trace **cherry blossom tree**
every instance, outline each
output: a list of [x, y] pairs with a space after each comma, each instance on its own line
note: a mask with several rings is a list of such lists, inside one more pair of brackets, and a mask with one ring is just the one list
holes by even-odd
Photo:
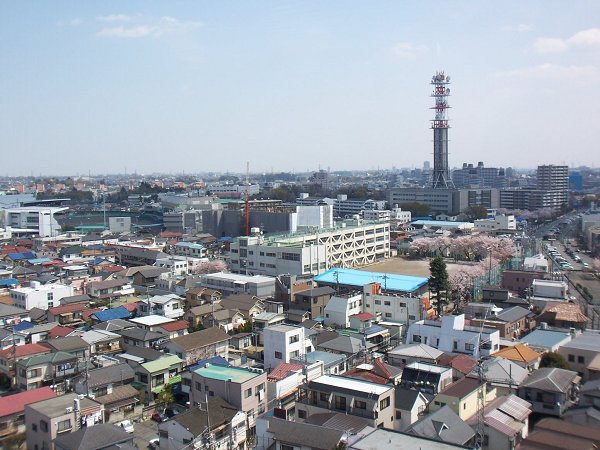
[[218, 259], [214, 259], [216, 260], [206, 261], [201, 263], [192, 270], [193, 274], [207, 274], [226, 271], [227, 267], [226, 263], [222, 260]]

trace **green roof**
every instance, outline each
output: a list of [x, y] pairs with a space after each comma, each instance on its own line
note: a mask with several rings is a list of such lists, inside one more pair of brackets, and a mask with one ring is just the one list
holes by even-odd
[[77, 360], [77, 356], [73, 354], [65, 352], [59, 351], [60, 352], [50, 353], [46, 354], [32, 357], [18, 363], [22, 365], [26, 367], [30, 367], [38, 365], [51, 363], [55, 364], [68, 361]]
[[260, 375], [260, 374], [244, 369], [233, 367], [226, 367], [211, 364], [206, 367], [202, 367], [194, 370], [195, 373], [206, 378], [221, 380], [226, 380], [231, 379], [232, 382], [239, 383], [243, 383], [255, 377]]
[[141, 364], [141, 366], [150, 373], [155, 373], [160, 371], [169, 369], [172, 366], [183, 362], [178, 356], [174, 355], [167, 355], [169, 356], [162, 357], [156, 360], [148, 362]]

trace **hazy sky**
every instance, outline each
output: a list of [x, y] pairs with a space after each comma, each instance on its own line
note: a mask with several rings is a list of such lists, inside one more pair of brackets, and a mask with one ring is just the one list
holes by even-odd
[[533, 167], [539, 163], [600, 165], [598, 138], [600, 115], [600, 1], [412, 1], [75, 1], [17, 1], [0, 2], [0, 140], [2, 175], [150, 172], [244, 171], [248, 159], [251, 171], [306, 171], [320, 168], [349, 169], [422, 166], [423, 161], [432, 159], [430, 78], [436, 70], [443, 69], [452, 76], [450, 166], [482, 160], [489, 166]]

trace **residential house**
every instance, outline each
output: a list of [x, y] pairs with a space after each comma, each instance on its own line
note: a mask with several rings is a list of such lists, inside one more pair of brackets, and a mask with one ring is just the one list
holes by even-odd
[[49, 386], [0, 397], [0, 441], [6, 442], [12, 436], [22, 435], [25, 431], [25, 419], [24, 417], [25, 405], [48, 399], [57, 396]]
[[471, 318], [469, 323], [473, 326], [479, 327], [483, 326], [496, 329], [500, 332], [500, 337], [510, 339], [519, 337], [535, 328], [535, 320], [532, 312], [527, 309], [520, 306], [512, 306], [495, 313], [489, 317], [483, 318]]
[[[0, 304], [0, 327], [9, 327], [12, 323], [17, 323], [28, 318], [29, 316], [28, 311], [24, 311], [24, 310], [15, 306], [6, 304]], [[1, 290], [3, 286], [0, 285]]]
[[264, 366], [269, 371], [273, 369], [283, 362], [288, 363], [293, 359], [302, 359], [304, 355], [314, 350], [312, 341], [306, 337], [304, 328], [299, 326], [287, 325], [282, 324], [268, 327], [263, 330], [263, 340], [265, 349], [264, 360]]
[[431, 412], [435, 411], [447, 405], [464, 421], [476, 414], [478, 409], [481, 398], [485, 405], [496, 397], [496, 391], [494, 387], [486, 383], [481, 381], [476, 377], [466, 376], [448, 386], [439, 392], [434, 398], [429, 408]]
[[390, 365], [386, 363], [380, 358], [373, 358], [372, 363], [364, 363], [357, 366], [346, 371], [343, 376], [369, 381], [381, 384], [398, 385], [401, 381], [402, 369]]
[[[367, 450], [380, 449], [383, 443], [386, 449], [421, 449], [450, 450], [464, 449], [464, 446], [441, 441], [436, 433], [437, 439], [417, 435], [406, 432], [401, 432], [385, 429], [377, 429], [371, 433], [348, 445], [348, 450]], [[458, 435], [463, 433], [458, 426], [453, 426], [453, 432], [447, 433], [443, 432], [444, 436], [448, 435], [458, 437]]]
[[389, 363], [395, 366], [400, 367], [413, 362], [417, 362], [433, 364], [438, 363], [440, 358], [444, 355], [444, 352], [423, 343], [416, 343], [412, 344], [403, 344], [399, 345], [387, 352], [387, 355]]
[[549, 450], [572, 449], [595, 449], [600, 447], [600, 431], [596, 428], [577, 424], [554, 418], [544, 418], [537, 423], [535, 427], [521, 443], [518, 448], [521, 450], [536, 450], [540, 449]]
[[402, 372], [401, 383], [404, 387], [417, 389], [427, 394], [434, 395], [443, 390], [453, 382], [453, 372], [451, 368], [422, 363], [413, 362], [408, 364], [404, 367]]
[[518, 396], [523, 399], [531, 403], [533, 412], [547, 415], [562, 416], [566, 410], [577, 401], [577, 392], [580, 379], [576, 372], [568, 370], [556, 368], [540, 368], [535, 371], [525, 380], [521, 384], [518, 389]]
[[240, 450], [246, 450], [246, 414], [219, 397], [209, 397], [207, 404], [177, 415], [171, 419], [158, 425], [160, 448], [179, 450], [188, 449], [191, 445], [195, 448], [210, 448], [214, 450], [228, 450], [234, 448]]
[[[517, 392], [518, 388], [521, 384], [529, 375], [529, 370], [510, 360], [502, 358], [491, 358], [481, 362], [481, 372], [486, 382], [495, 388], [498, 396], [508, 395]], [[475, 376], [479, 376], [478, 369], [474, 367], [470, 375]]]
[[26, 405], [25, 410], [26, 436], [28, 449], [40, 450], [45, 449], [54, 449], [53, 440], [63, 433], [70, 433], [84, 427], [90, 427], [103, 422], [104, 411], [101, 404], [90, 398], [81, 398], [75, 393], [66, 394]]
[[238, 310], [224, 309], [218, 309], [207, 316], [204, 321], [204, 325], [206, 328], [215, 327], [222, 329], [226, 332], [232, 332], [244, 324], [245, 322], [244, 316]]
[[84, 427], [72, 432], [59, 434], [53, 442], [56, 450], [83, 450], [87, 449], [102, 450], [129, 449], [134, 449], [134, 435], [125, 431], [122, 427], [107, 423], [102, 423], [91, 427]]
[[89, 345], [91, 355], [115, 354], [122, 350], [121, 341], [122, 337], [119, 334], [103, 330], [89, 330], [91, 331], [86, 331], [81, 334], [81, 338]]
[[308, 423], [291, 422], [275, 417], [270, 417], [261, 422], [261, 428], [259, 436], [260, 443], [256, 450], [266, 450], [267, 448], [275, 450], [336, 450], [345, 447], [347, 431]]
[[299, 324], [305, 321], [310, 319], [310, 312], [308, 311], [299, 310], [295, 309], [291, 309], [286, 311], [287, 318], [287, 322], [294, 324]]
[[230, 336], [230, 350], [234, 350], [243, 351], [248, 347], [252, 346], [252, 333], [238, 333]]
[[187, 306], [192, 308], [198, 306], [208, 303], [216, 303], [220, 301], [222, 294], [220, 291], [200, 286], [189, 289], [186, 293], [186, 300]]
[[70, 353], [78, 357], [79, 361], [84, 361], [90, 357], [90, 346], [81, 336], [67, 336], [46, 340], [43, 344], [49, 347], [54, 352], [63, 352]]
[[584, 381], [600, 378], [600, 369], [594, 367], [600, 353], [600, 331], [594, 330], [587, 330], [577, 336], [574, 336], [571, 341], [563, 345], [558, 349], [558, 353], [562, 355], [568, 363], [571, 369], [576, 371], [582, 376]]
[[582, 406], [593, 406], [600, 409], [600, 379], [596, 379], [585, 382], [581, 387], [579, 393], [579, 404]]
[[166, 344], [168, 337], [166, 333], [155, 331], [151, 331], [140, 328], [128, 328], [117, 331], [116, 334], [120, 335], [122, 339], [122, 346], [124, 350], [129, 351], [131, 347], [154, 348], [161, 348]]
[[87, 284], [86, 289], [88, 295], [96, 300], [107, 300], [114, 299], [135, 293], [134, 288], [129, 284], [127, 280], [120, 278], [122, 279], [111, 279], [103, 281], [93, 282]]
[[527, 335], [521, 338], [519, 342], [523, 343], [539, 353], [552, 352], [557, 352], [559, 348], [568, 343], [573, 338], [572, 334], [568, 331], [557, 329], [549, 329], [545, 328], [537, 328]]
[[316, 287], [298, 292], [294, 296], [295, 308], [311, 312], [311, 317], [324, 317], [325, 313], [325, 308], [335, 291], [332, 287], [328, 286]]
[[41, 284], [39, 281], [31, 281], [29, 287], [23, 287], [10, 289], [10, 293], [11, 299], [15, 306], [27, 311], [35, 307], [45, 310], [59, 304], [60, 299], [64, 297], [71, 296], [73, 293], [72, 287], [58, 283]]
[[136, 381], [139, 385], [144, 387], [145, 394], [152, 400], [153, 394], [157, 394], [163, 391], [166, 385], [172, 385], [181, 381], [182, 359], [175, 355], [165, 353], [163, 357], [157, 359], [152, 361], [137, 363], [131, 360], [127, 361], [135, 372]]
[[154, 314], [152, 315], [138, 317], [128, 320], [140, 328], [152, 331], [157, 331], [163, 325], [167, 323], [175, 322], [177, 319], [168, 318], [164, 316]]
[[252, 319], [252, 328], [253, 332], [258, 334], [259, 343], [263, 342], [262, 332], [265, 328], [285, 323], [285, 315], [281, 313], [271, 312], [262, 312], [255, 315]]
[[551, 326], [568, 329], [573, 328], [580, 330], [585, 330], [591, 322], [587, 316], [581, 312], [581, 308], [579, 304], [571, 303], [561, 303], [557, 304], [549, 305], [541, 311], [537, 319], [540, 322], [546, 323]]
[[348, 365], [348, 359], [342, 354], [331, 353], [331, 352], [316, 350], [307, 354], [306, 353], [304, 360], [295, 360], [292, 362], [311, 365], [317, 363], [322, 364], [322, 374], [327, 375], [336, 375], [344, 373], [347, 369]]
[[121, 319], [112, 319], [104, 322], [100, 322], [92, 326], [92, 329], [97, 330], [103, 330], [113, 332], [117, 332], [123, 329], [132, 328], [136, 326], [127, 320]]
[[305, 382], [303, 372], [305, 366], [297, 363], [288, 363], [282, 362], [271, 371], [267, 378], [267, 403], [270, 405], [276, 405], [274, 411], [274, 416], [294, 421], [295, 416], [295, 411], [296, 395], [298, 388]]
[[254, 317], [258, 314], [265, 311], [265, 306], [263, 300], [255, 296], [244, 294], [233, 294], [235, 295], [230, 295], [221, 299], [219, 303], [223, 309], [239, 310], [247, 320]]
[[495, 329], [484, 327], [476, 327], [465, 325], [465, 316], [462, 314], [455, 316], [444, 316], [441, 321], [423, 320], [412, 323], [409, 327], [407, 334], [407, 343], [424, 343], [445, 352], [462, 353], [473, 356], [476, 360], [481, 356], [489, 356], [493, 353], [499, 350], [499, 342], [500, 338], [499, 331]]
[[11, 329], [4, 329], [0, 328], [0, 350], [3, 350], [11, 348], [14, 346], [20, 346], [25, 344], [25, 338], [18, 334], [14, 334]]
[[[483, 429], [483, 437], [482, 450], [512, 450], [519, 447], [519, 445], [523, 439], [527, 438], [528, 434], [529, 423], [528, 419], [531, 412], [531, 404], [521, 399], [515, 395], [504, 396], [498, 397], [485, 406], [482, 413]], [[477, 415], [474, 415], [466, 422], [476, 430], [480, 419]]]
[[59, 351], [57, 352], [40, 355], [21, 360], [16, 363], [16, 382], [18, 387], [21, 391], [36, 389], [45, 386], [55, 385], [55, 391], [63, 390], [66, 382], [79, 374], [80, 370], [77, 356], [73, 354]]
[[[348, 364], [350, 366], [355, 365], [358, 361], [363, 359], [359, 352], [364, 351], [365, 347], [363, 340], [349, 336], [339, 336], [335, 338], [317, 345], [317, 350], [343, 355], [347, 358]], [[372, 345], [367, 345], [367, 349], [371, 349]]]
[[421, 418], [426, 412], [429, 401], [422, 392], [416, 389], [410, 389], [399, 386], [395, 387], [395, 418], [394, 429], [398, 431], [403, 431], [407, 429]]
[[116, 259], [120, 264], [128, 266], [152, 266], [156, 263], [157, 259], [168, 257], [168, 255], [162, 251], [150, 248], [138, 247], [122, 245], [114, 245], [113, 248], [117, 255]]
[[264, 371], [214, 365], [209, 363], [192, 371], [190, 383], [190, 404], [195, 405], [205, 402], [206, 398], [221, 397], [229, 403], [246, 414], [248, 430], [252, 433], [255, 427], [256, 416], [263, 414], [266, 410], [266, 391], [267, 375]]
[[393, 386], [379, 384], [357, 379], [331, 375], [324, 375], [309, 382], [300, 389], [299, 398], [296, 406], [297, 420], [304, 420], [314, 414], [332, 411], [336, 411], [365, 418], [371, 427], [379, 427], [394, 428], [395, 412], [395, 394]]
[[541, 359], [541, 355], [522, 343], [518, 343], [512, 346], [506, 347], [493, 354], [494, 357], [499, 358], [503, 358], [513, 362], [526, 369], [532, 371], [538, 368]]
[[48, 309], [48, 322], [56, 322], [64, 326], [78, 327], [86, 323], [83, 317], [84, 312], [88, 307], [88, 303], [70, 303], [68, 304], [56, 306]]
[[451, 368], [453, 372], [453, 380], [455, 381], [465, 376], [471, 372], [477, 365], [477, 361], [471, 357], [463, 354], [444, 354], [438, 361], [438, 365]]
[[128, 319], [132, 316], [129, 310], [123, 306], [118, 306], [120, 307], [114, 308], [106, 309], [94, 312], [89, 316], [93, 324], [95, 325], [99, 323], [119, 319]]
[[26, 343], [38, 343], [47, 339], [48, 335], [51, 330], [58, 325], [55, 323], [48, 323], [31, 326], [26, 322], [22, 322], [17, 326], [15, 326], [15, 332], [19, 335], [23, 337]]
[[29, 344], [19, 345], [14, 348], [8, 348], [0, 351], [0, 377], [6, 380], [12, 380], [15, 375], [14, 368], [14, 363], [31, 357], [50, 353], [52, 351], [47, 347], [38, 343], [34, 344]]
[[[409, 427], [406, 431], [407, 433], [437, 441], [461, 445], [467, 447], [471, 447], [474, 442], [475, 434], [474, 430], [468, 425], [451, 409], [449, 405], [446, 405], [436, 411], [426, 415]], [[424, 448], [429, 448], [425, 445]]]
[[209, 328], [181, 336], [173, 339], [165, 344], [165, 347], [168, 352], [179, 356], [183, 361], [183, 366], [189, 366], [200, 360], [215, 356], [221, 356], [227, 359], [229, 348], [229, 335], [219, 328]]
[[324, 309], [324, 325], [336, 328], [346, 328], [350, 327], [350, 316], [361, 313], [363, 309], [363, 296], [362, 292], [354, 292], [346, 295], [335, 295], [331, 297]]
[[184, 319], [188, 322], [191, 328], [194, 328], [204, 324], [206, 320], [210, 315], [219, 310], [223, 309], [219, 302], [211, 302], [190, 308], [184, 315]]
[[184, 320], [178, 320], [174, 322], [165, 323], [159, 326], [158, 330], [163, 332], [169, 336], [169, 339], [173, 339], [177, 337], [187, 335], [188, 333], [189, 323]]
[[183, 306], [183, 299], [177, 295], [173, 294], [166, 295], [158, 295], [151, 297], [145, 301], [138, 302], [138, 314], [141, 316], [147, 316], [153, 314], [173, 319], [178, 319], [182, 317], [184, 313]]

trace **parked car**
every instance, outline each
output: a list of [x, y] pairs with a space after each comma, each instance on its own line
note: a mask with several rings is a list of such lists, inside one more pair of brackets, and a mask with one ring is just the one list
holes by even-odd
[[154, 439], [150, 440], [148, 446], [149, 449], [159, 449], [160, 446], [158, 437]]
[[122, 427], [124, 431], [128, 433], [132, 433], [134, 432], [134, 428], [133, 424], [130, 420], [126, 419], [116, 424], [121, 427]]
[[151, 415], [151, 419], [159, 423], [168, 420], [168, 418], [165, 414], [161, 412], [156, 411]]

